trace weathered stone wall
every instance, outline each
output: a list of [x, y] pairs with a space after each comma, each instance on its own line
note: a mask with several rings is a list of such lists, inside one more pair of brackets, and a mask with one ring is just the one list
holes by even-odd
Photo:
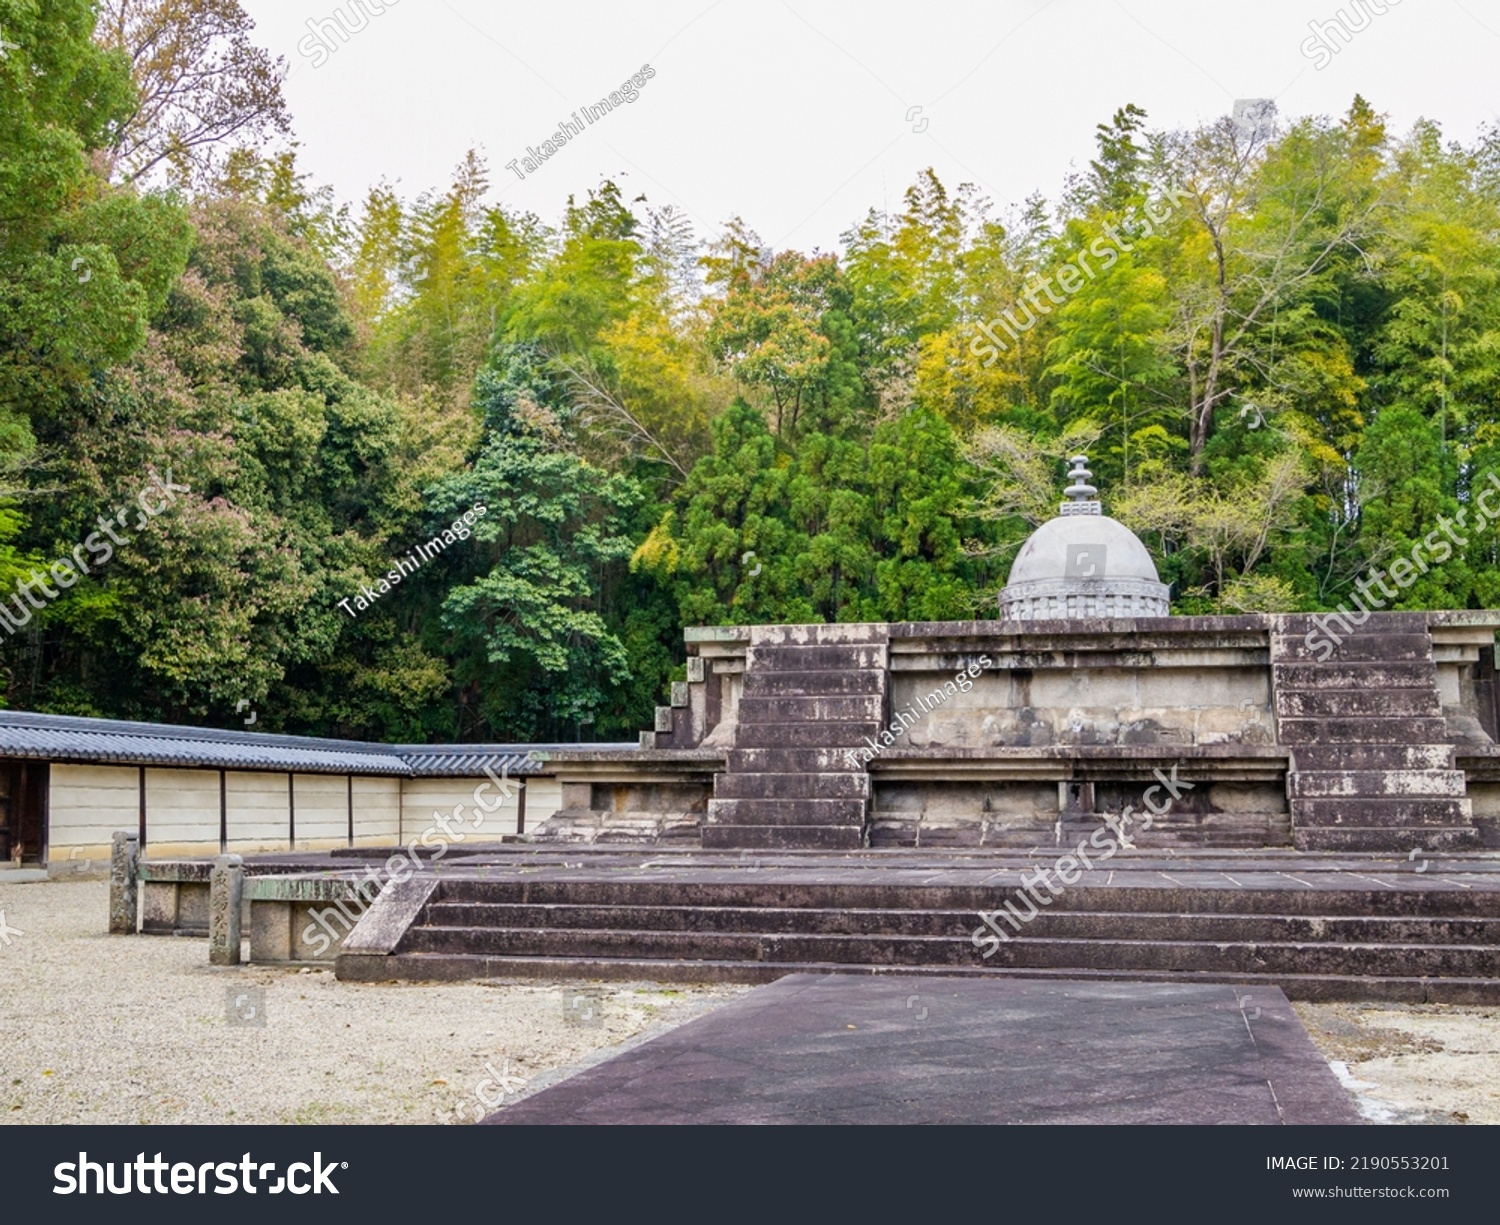
[[[1500, 841], [1500, 756], [1493, 640], [1500, 613], [1452, 612], [1374, 615], [1347, 650], [1350, 664], [1324, 668], [1306, 617], [1194, 617], [1040, 623], [961, 622], [869, 626], [719, 627], [687, 631], [690, 669], [635, 754], [551, 754], [564, 787], [563, 807], [598, 837], [609, 827], [645, 829], [694, 810], [696, 798], [735, 796], [735, 804], [792, 823], [833, 803], [793, 793], [798, 769], [827, 789], [854, 751], [869, 776], [868, 836], [872, 845], [1032, 845], [1135, 805], [1158, 772], [1177, 770], [1190, 783], [1140, 842], [1290, 846], [1295, 812], [1289, 790], [1308, 813], [1350, 805], [1329, 775], [1346, 758], [1360, 819], [1390, 824], [1398, 842], [1423, 822], [1387, 796], [1410, 781], [1417, 797], [1473, 779], [1474, 826], [1491, 826]], [[758, 674], [753, 641], [802, 649], [811, 661], [858, 637], [888, 643], [882, 718], [873, 737], [853, 729], [854, 702], [822, 672], [811, 671], [803, 688], [783, 657], [747, 728], [739, 712], [748, 679]], [[1406, 709], [1431, 709], [1421, 745], [1362, 748], [1362, 735], [1402, 734]], [[1383, 638], [1428, 660], [1382, 668]], [[1337, 743], [1316, 758], [1307, 737], [1321, 718]], [[1470, 803], [1459, 790], [1447, 806], [1455, 834], [1462, 833]], [[713, 790], [726, 773], [749, 772], [741, 787]], [[1282, 737], [1281, 717], [1299, 729], [1295, 748]], [[1395, 685], [1388, 700], [1360, 690]], [[819, 703], [846, 713], [815, 718]], [[829, 795], [856, 795], [841, 782]], [[968, 668], [970, 684], [951, 683]], [[785, 724], [767, 721], [773, 706]], [[1293, 751], [1307, 759], [1293, 770]]]

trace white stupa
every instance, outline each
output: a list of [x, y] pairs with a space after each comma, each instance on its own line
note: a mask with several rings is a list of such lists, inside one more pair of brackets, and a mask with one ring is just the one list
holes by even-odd
[[1011, 621], [1164, 617], [1170, 615], [1169, 588], [1160, 581], [1154, 562], [1143, 544], [1127, 526], [1102, 514], [1085, 455], [1072, 458], [1071, 483], [1058, 516], [1039, 527], [1020, 550], [999, 598], [1003, 620]]

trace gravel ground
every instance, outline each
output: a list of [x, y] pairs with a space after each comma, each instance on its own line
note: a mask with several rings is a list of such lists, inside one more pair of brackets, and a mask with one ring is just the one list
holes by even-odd
[[[339, 984], [330, 971], [209, 967], [205, 940], [107, 936], [107, 882], [0, 883], [0, 1123], [437, 1123], [470, 1121], [735, 998], [749, 987], [523, 981], [457, 985]], [[1295, 1004], [1312, 1038], [1374, 1122], [1500, 1124], [1500, 1009], [1435, 1005]]]
[[1455, 1123], [1500, 1124], [1500, 1008], [1445, 1005], [1355, 1004], [1294, 1004], [1312, 1039], [1355, 1095], [1368, 1120], [1380, 1123]]
[[0, 885], [0, 1121], [15, 1123], [434, 1123], [471, 1121], [550, 1083], [730, 1000], [749, 988], [521, 980], [482, 984], [378, 985], [339, 983], [330, 971], [209, 967], [206, 940], [106, 935], [108, 883], [93, 880]]

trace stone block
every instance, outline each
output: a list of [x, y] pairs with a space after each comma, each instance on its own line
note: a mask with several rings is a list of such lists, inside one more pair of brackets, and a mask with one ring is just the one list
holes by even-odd
[[203, 933], [208, 931], [211, 925], [210, 902], [211, 887], [209, 883], [198, 881], [183, 881], [178, 886], [177, 917], [177, 931]]
[[142, 913], [140, 930], [144, 933], [172, 934], [178, 927], [178, 903], [180, 887], [179, 882], [146, 880], [142, 885]]
[[1464, 793], [1464, 776], [1462, 771], [1418, 770], [1372, 770], [1368, 771], [1302, 771], [1292, 773], [1288, 780], [1288, 792], [1294, 797], [1399, 797], [1406, 796], [1461, 797]]
[[286, 901], [252, 901], [250, 925], [250, 959], [253, 964], [293, 961], [292, 936], [293, 903]]
[[241, 963], [242, 915], [244, 874], [242, 857], [236, 855], [221, 855], [215, 858], [210, 880], [209, 960], [213, 965], [237, 965]]
[[137, 833], [117, 831], [112, 836], [108, 929], [111, 934], [136, 934], [139, 896], [138, 886], [139, 840]]
[[1289, 690], [1278, 688], [1276, 695], [1276, 714], [1285, 717], [1318, 717], [1397, 716], [1439, 716], [1442, 708], [1435, 688], [1429, 686], [1421, 689], [1363, 689]]

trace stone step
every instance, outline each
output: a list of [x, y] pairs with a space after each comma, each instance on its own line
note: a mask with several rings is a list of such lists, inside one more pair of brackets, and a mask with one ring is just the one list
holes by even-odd
[[848, 670], [837, 669], [777, 672], [751, 671], [744, 673], [743, 697], [882, 695], [885, 690], [885, 675], [883, 670]]
[[746, 651], [746, 676], [758, 673], [813, 672], [871, 670], [883, 674], [887, 662], [888, 650], [886, 645], [863, 645], [751, 646]]
[[1442, 743], [1446, 735], [1446, 723], [1441, 717], [1405, 717], [1332, 718], [1316, 717], [1289, 717], [1277, 719], [1281, 743], [1294, 748], [1303, 745], [1323, 745], [1345, 743], [1403, 743], [1424, 745]]
[[[990, 910], [1012, 884], [993, 885], [841, 883], [787, 879], [797, 869], [780, 865], [739, 879], [709, 882], [668, 879], [587, 878], [498, 880], [473, 877], [445, 877], [432, 904], [468, 902], [535, 904], [848, 909]], [[1187, 915], [1235, 914], [1330, 917], [1500, 918], [1500, 890], [1436, 888], [1406, 860], [1406, 846], [1386, 860], [1374, 860], [1366, 871], [1388, 884], [1359, 888], [1310, 887], [1295, 880], [1296, 862], [1289, 858], [1285, 885], [1236, 888], [1183, 885], [1148, 887], [1078, 883], [1054, 899], [1048, 913], [1073, 910], [1122, 914], [1167, 911]], [[1370, 856], [1356, 856], [1351, 862], [1364, 863]]]
[[753, 849], [860, 850], [864, 845], [864, 831], [862, 826], [808, 826], [759, 824], [755, 825], [706, 825], [703, 830], [702, 843], [705, 849]]
[[[1127, 831], [1133, 843], [1140, 848], [1177, 848], [1194, 849], [1208, 847], [1259, 849], [1271, 847], [1291, 847], [1289, 814], [1258, 814], [1255, 818], [1236, 827], [1202, 824], [1190, 818], [1178, 822], [1156, 819], [1150, 832], [1134, 828]], [[935, 831], [923, 830], [920, 845], [924, 848], [948, 846], [977, 846], [1004, 848], [1031, 848], [1043, 841], [1051, 843], [1051, 836], [1044, 838], [1033, 832], [1007, 831], [1002, 827], [988, 830], [982, 844], [961, 829], [954, 831], [961, 836], [947, 841], [932, 836]], [[1063, 854], [1068, 845], [1076, 846], [1081, 837], [1085, 841], [1098, 826], [1075, 826], [1064, 824], [1057, 846]], [[889, 827], [872, 826], [871, 845], [915, 845], [911, 842], [900, 844], [889, 838]]]
[[745, 773], [848, 772], [866, 773], [856, 752], [852, 763], [843, 750], [825, 746], [820, 748], [737, 748], [729, 750], [725, 757], [729, 774]]
[[1387, 827], [1369, 827], [1347, 826], [1339, 827], [1309, 826], [1294, 828], [1293, 838], [1296, 849], [1307, 851], [1329, 851], [1386, 849], [1392, 851], [1409, 851], [1412, 847], [1428, 851], [1467, 851], [1479, 849], [1480, 835], [1476, 828], [1445, 827], [1438, 829], [1395, 829]]
[[[894, 910], [837, 908], [590, 906], [555, 904], [436, 903], [429, 907], [425, 925], [432, 928], [563, 929], [602, 929], [776, 933], [927, 935], [967, 940], [980, 923], [974, 910]], [[1027, 933], [1052, 937], [1221, 942], [1337, 940], [1357, 943], [1500, 944], [1500, 918], [1430, 918], [1149, 913], [1043, 910], [1026, 926]]]
[[879, 741], [880, 724], [873, 721], [830, 721], [818, 723], [738, 723], [735, 733], [735, 747], [739, 749], [764, 748], [836, 750], [867, 747], [866, 737]]
[[1292, 750], [1292, 770], [1381, 769], [1453, 769], [1455, 764], [1454, 747], [1448, 744], [1413, 745], [1403, 744], [1331, 744], [1300, 746]]
[[1442, 713], [1439, 697], [1434, 687], [1419, 689], [1361, 689], [1275, 690], [1275, 706], [1278, 717], [1392, 717], [1413, 716], [1440, 717]]
[[774, 723], [778, 724], [856, 722], [879, 726], [882, 722], [884, 699], [882, 695], [809, 696], [757, 697], [746, 694], [740, 698], [738, 713], [740, 727], [753, 723]]
[[1426, 632], [1395, 633], [1358, 631], [1351, 635], [1344, 635], [1335, 622], [1333, 629], [1343, 637], [1342, 643], [1332, 642], [1319, 634], [1314, 635], [1312, 646], [1308, 646], [1304, 636], [1272, 633], [1271, 638], [1271, 660], [1273, 664], [1283, 662], [1345, 664], [1363, 662], [1398, 662], [1431, 659], [1432, 645], [1430, 637]]
[[788, 780], [796, 780], [797, 793], [823, 799], [869, 799], [871, 791], [869, 774], [845, 771], [833, 773], [800, 772], [793, 774], [778, 772], [717, 773], [714, 777], [714, 799], [773, 799], [787, 794]]
[[[1377, 611], [1373, 613], [1374, 621], [1367, 624], [1373, 632], [1397, 633], [1426, 633], [1429, 613], [1419, 610], [1414, 611]], [[1316, 612], [1279, 614], [1274, 623], [1277, 632], [1303, 633], [1334, 614]]]
[[870, 643], [884, 645], [889, 640], [890, 624], [883, 622], [838, 622], [756, 626], [751, 630], [751, 646], [798, 646], [848, 643], [859, 644]]
[[[479, 955], [414, 954], [374, 957], [345, 954], [336, 960], [336, 976], [342, 981], [405, 981], [450, 982], [521, 978], [610, 981], [753, 984], [771, 982], [792, 973], [876, 974], [889, 972], [889, 967], [848, 964], [723, 961], [667, 962], [643, 957], [594, 958], [495, 957]], [[1275, 986], [1291, 999], [1314, 1002], [1371, 1001], [1489, 1005], [1500, 1003], [1500, 981], [1480, 978], [1437, 979], [1413, 975], [1370, 977], [1350, 975], [1260, 974], [1138, 970], [1048, 969], [972, 966], [906, 966], [899, 972], [912, 978], [961, 976], [979, 978], [1004, 977], [1040, 980], [1139, 981], [1179, 984], [1232, 984], [1244, 986], [1252, 998], [1256, 985]]]
[[1330, 770], [1326, 771], [1296, 771], [1288, 773], [1288, 795], [1293, 798], [1334, 797], [1360, 798], [1429, 796], [1459, 798], [1465, 796], [1465, 776], [1462, 770]]
[[709, 800], [706, 828], [717, 826], [776, 825], [819, 826], [852, 826], [862, 830], [866, 817], [866, 801], [862, 799], [761, 799], [735, 798]]
[[1432, 827], [1467, 827], [1472, 821], [1472, 801], [1467, 798], [1441, 798], [1381, 799], [1364, 797], [1342, 798], [1297, 798], [1290, 801], [1294, 822], [1299, 827], [1409, 828], [1415, 830]]
[[1380, 660], [1363, 663], [1278, 663], [1273, 665], [1274, 684], [1277, 689], [1331, 689], [1426, 688], [1435, 684], [1436, 666], [1428, 659], [1396, 662]]
[[1427, 945], [1301, 941], [1224, 942], [1041, 937], [1023, 926], [985, 959], [970, 937], [780, 933], [598, 929], [413, 928], [402, 942], [402, 951], [548, 957], [648, 956], [665, 960], [821, 961], [887, 965], [967, 965], [988, 961], [997, 966], [1273, 973], [1392, 975], [1409, 973], [1415, 962], [1434, 977], [1500, 977], [1500, 947], [1444, 944]]

